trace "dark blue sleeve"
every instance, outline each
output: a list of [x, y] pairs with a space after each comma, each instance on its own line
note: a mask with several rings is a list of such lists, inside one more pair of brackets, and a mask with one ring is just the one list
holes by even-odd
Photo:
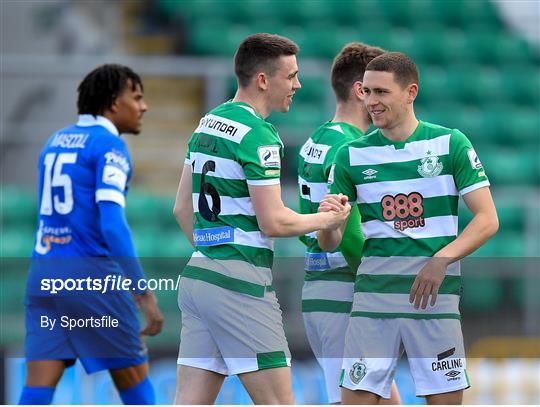
[[100, 225], [102, 233], [111, 253], [111, 255], [121, 266], [125, 276], [133, 281], [134, 290], [138, 295], [147, 290], [139, 290], [137, 284], [138, 280], [145, 280], [145, 276], [141, 266], [137, 258], [134, 245], [123, 207], [115, 202], [107, 201], [101, 201], [98, 203], [100, 216]]

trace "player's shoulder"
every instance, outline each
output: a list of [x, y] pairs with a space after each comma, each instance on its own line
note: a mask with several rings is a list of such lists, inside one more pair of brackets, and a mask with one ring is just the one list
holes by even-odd
[[230, 136], [231, 140], [236, 139], [239, 143], [248, 140], [252, 142], [272, 140], [280, 140], [277, 131], [273, 125], [262, 118], [262, 116], [253, 108], [245, 103], [228, 101], [216, 107], [210, 111], [201, 119], [201, 123], [198, 129], [209, 128], [215, 131], [223, 132]]
[[346, 142], [342, 148], [363, 148], [377, 146], [381, 144], [381, 137], [379, 128], [369, 133], [365, 134], [353, 139]]
[[444, 126], [428, 122], [422, 121], [422, 124], [424, 128], [427, 138], [436, 138], [442, 136], [448, 136], [448, 135], [452, 138], [457, 138], [464, 137], [464, 134], [460, 130], [455, 128], [451, 128]]
[[54, 132], [48, 139], [44, 146], [43, 150], [58, 149], [64, 149], [82, 151], [92, 151], [101, 147], [106, 148], [113, 145], [117, 148], [127, 148], [127, 144], [118, 134], [107, 128], [101, 125], [80, 125], [80, 122], [78, 122], [64, 127]]
[[243, 103], [228, 101], [216, 107], [208, 112], [206, 116], [214, 116], [252, 128], [257, 127], [265, 127], [269, 124], [258, 114], [255, 109], [248, 105]]

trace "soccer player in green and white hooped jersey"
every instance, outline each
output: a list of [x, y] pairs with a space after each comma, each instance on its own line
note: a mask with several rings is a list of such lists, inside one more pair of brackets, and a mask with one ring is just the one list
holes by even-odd
[[[386, 53], [374, 59], [368, 64], [363, 80], [366, 107], [377, 130], [342, 147], [338, 153], [330, 176], [331, 192], [345, 194], [359, 205], [365, 242], [362, 261], [358, 270], [351, 316], [346, 336], [342, 376], [342, 399], [345, 404], [374, 404], [382, 397], [388, 397], [398, 358], [404, 347], [415, 382], [417, 395], [426, 397], [429, 404], [457, 404], [462, 402], [463, 390], [470, 386], [466, 371], [459, 310], [460, 275], [459, 260], [485, 243], [498, 230], [498, 220], [485, 172], [469, 140], [460, 130], [446, 128], [417, 120], [412, 107], [418, 92], [418, 72], [414, 63], [402, 53]], [[461, 234], [457, 237], [457, 211], [460, 195], [475, 216]], [[324, 250], [333, 250], [340, 242], [344, 227], [334, 231], [320, 231], [317, 235], [319, 243]], [[333, 201], [330, 196], [321, 201], [319, 211], [327, 210], [326, 201]]]
[[[341, 399], [339, 384], [345, 336], [352, 305], [356, 272], [364, 240], [360, 228], [360, 219], [357, 206], [352, 209], [340, 248], [331, 253], [324, 252], [319, 246], [314, 233], [302, 236], [301, 240], [306, 244], [305, 269], [306, 273], [302, 294], [302, 312], [307, 336], [311, 347], [324, 373], [327, 394], [329, 403], [339, 403]], [[333, 62], [331, 73], [331, 82], [336, 98], [336, 111], [333, 119], [320, 126], [300, 149], [298, 171], [299, 177], [300, 213], [317, 213], [319, 202], [326, 195], [328, 175], [336, 153], [339, 147], [364, 135], [371, 125], [371, 120], [363, 102], [362, 80], [367, 63], [377, 56], [383, 54], [384, 50], [361, 43], [351, 43], [344, 46]], [[390, 402], [399, 405], [399, 394], [396, 387]]]
[[264, 119], [273, 111], [287, 112], [294, 94], [300, 87], [296, 59], [297, 45], [284, 37], [267, 34], [256, 34], [245, 38], [235, 55], [235, 71], [238, 81], [238, 90], [233, 100], [220, 105], [205, 115], [189, 141], [188, 152], [176, 198], [174, 213], [183, 231], [191, 240], [196, 250], [182, 274], [179, 290], [179, 303], [182, 314], [182, 325], [175, 404], [213, 404], [227, 375], [238, 375], [255, 404], [294, 404], [290, 371], [290, 355], [281, 320], [281, 312], [272, 285], [273, 237], [298, 236], [320, 229], [336, 228], [345, 222], [350, 212], [350, 204], [334, 199], [331, 212], [301, 215], [285, 207], [281, 199], [280, 174], [283, 145], [274, 127]]

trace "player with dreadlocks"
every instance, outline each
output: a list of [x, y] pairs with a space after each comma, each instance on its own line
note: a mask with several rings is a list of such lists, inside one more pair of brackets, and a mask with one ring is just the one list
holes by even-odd
[[[124, 212], [126, 191], [130, 180], [132, 164], [125, 141], [119, 135], [123, 133], [139, 134], [141, 127], [141, 118], [148, 107], [143, 99], [143, 86], [140, 77], [127, 66], [109, 64], [98, 67], [88, 74], [78, 87], [78, 122], [54, 133], [48, 140], [41, 152], [38, 165], [39, 218], [26, 291], [26, 331], [25, 350], [27, 373], [19, 404], [51, 404], [56, 385], [66, 369], [79, 359], [88, 374], [108, 369], [124, 404], [155, 404], [154, 390], [147, 376], [148, 367], [146, 347], [140, 335], [154, 335], [160, 332], [164, 320], [152, 292], [146, 289], [144, 273], [137, 259], [131, 234]], [[136, 309], [136, 301], [145, 314], [148, 325], [141, 332]], [[115, 291], [109, 282], [123, 280], [132, 282]]]

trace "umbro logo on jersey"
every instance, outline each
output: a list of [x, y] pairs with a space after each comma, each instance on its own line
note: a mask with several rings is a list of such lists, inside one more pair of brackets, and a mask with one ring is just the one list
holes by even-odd
[[375, 173], [376, 175], [378, 172], [379, 171], [370, 168], [361, 172], [366, 176], [364, 176], [364, 180], [375, 179], [376, 177]]

